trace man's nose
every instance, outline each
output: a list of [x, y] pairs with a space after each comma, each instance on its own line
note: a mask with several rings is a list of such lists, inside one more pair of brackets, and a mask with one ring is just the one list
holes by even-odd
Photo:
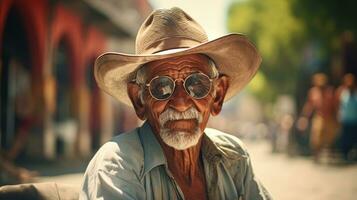
[[184, 88], [182, 84], [177, 84], [174, 92], [169, 102], [169, 106], [177, 111], [181, 112], [185, 111], [191, 107], [193, 103], [191, 98], [187, 93]]

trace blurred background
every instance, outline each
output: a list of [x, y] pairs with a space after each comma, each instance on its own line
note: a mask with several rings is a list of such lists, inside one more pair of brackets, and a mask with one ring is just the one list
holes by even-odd
[[246, 89], [224, 105], [221, 115], [210, 119], [209, 125], [242, 138], [250, 151], [256, 174], [276, 199], [354, 199], [357, 194], [356, 136], [357, 132], [357, 96], [355, 78], [357, 74], [357, 46], [355, 37], [357, 33], [357, 2], [350, 0], [339, 1], [335, 0], [284, 0], [194, 0], [75, 0], [0, 0], [0, 144], [0, 185], [34, 182], [54, 182], [71, 184], [79, 188], [82, 175], [90, 159], [99, 147], [113, 136], [136, 127], [141, 123], [132, 110], [99, 90], [93, 76], [93, 64], [97, 56], [107, 51], [134, 53], [136, 32], [143, 21], [153, 9], [160, 8], [181, 7], [202, 25], [211, 40], [233, 31], [246, 34], [262, 53], [263, 62], [259, 71]]

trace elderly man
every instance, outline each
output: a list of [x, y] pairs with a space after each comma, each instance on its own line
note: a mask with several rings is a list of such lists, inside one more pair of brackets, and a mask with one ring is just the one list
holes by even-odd
[[136, 54], [106, 53], [98, 58], [95, 65], [95, 76], [99, 87], [123, 103], [133, 106], [138, 117], [146, 122], [141, 126], [129, 132], [118, 135], [100, 148], [90, 163], [86, 171], [80, 197], [84, 199], [202, 199], [271, 199], [269, 194], [254, 175], [249, 155], [238, 138], [213, 129], [206, 129], [208, 118], [219, 114], [223, 103], [232, 97], [252, 79], [260, 64], [261, 58], [255, 47], [241, 34], [231, 34], [209, 42], [206, 35], [200, 25], [179, 8], [155, 10], [141, 26], [136, 39]]

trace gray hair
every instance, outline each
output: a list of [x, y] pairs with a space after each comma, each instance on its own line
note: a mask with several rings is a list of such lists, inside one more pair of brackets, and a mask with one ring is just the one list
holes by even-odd
[[[141, 66], [140, 66], [138, 70], [137, 69], [135, 77], [135, 81], [140, 87], [139, 96], [142, 103], [144, 102], [143, 95], [147, 79], [147, 75], [146, 71], [145, 64]], [[208, 57], [208, 61], [210, 68], [209, 77], [211, 78], [215, 78], [219, 76], [219, 72], [213, 60], [209, 58]], [[215, 92], [215, 88], [213, 88], [214, 90]]]

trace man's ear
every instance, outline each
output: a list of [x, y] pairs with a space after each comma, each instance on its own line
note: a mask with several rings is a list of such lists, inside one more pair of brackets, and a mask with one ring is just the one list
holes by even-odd
[[223, 75], [222, 75], [215, 81], [216, 87], [216, 91], [213, 104], [212, 105], [211, 111], [211, 115], [214, 116], [218, 115], [221, 111], [224, 100], [227, 90], [229, 86], [229, 80], [227, 76]]
[[130, 99], [137, 115], [141, 120], [145, 120], [145, 107], [142, 101], [141, 102], [140, 91], [141, 89], [139, 85], [135, 83], [129, 82], [127, 86], [127, 91]]

